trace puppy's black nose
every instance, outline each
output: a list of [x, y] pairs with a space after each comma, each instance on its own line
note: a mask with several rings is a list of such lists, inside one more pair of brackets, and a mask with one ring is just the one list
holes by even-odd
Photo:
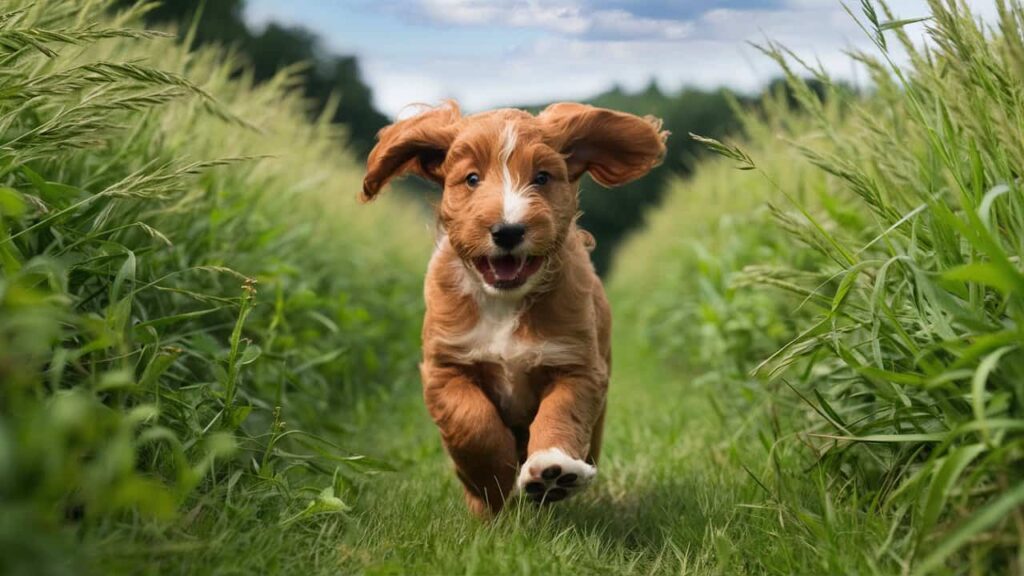
[[521, 224], [495, 224], [490, 230], [493, 242], [499, 247], [506, 250], [512, 250], [522, 242], [524, 238], [526, 230], [525, 226]]

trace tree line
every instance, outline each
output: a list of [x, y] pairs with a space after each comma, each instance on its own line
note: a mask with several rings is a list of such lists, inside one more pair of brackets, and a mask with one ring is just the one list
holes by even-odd
[[[164, 0], [146, 14], [146, 21], [150, 26], [177, 22], [182, 35], [195, 23], [195, 44], [217, 43], [233, 47], [246, 59], [257, 82], [268, 80], [283, 68], [299, 64], [308, 66], [302, 74], [302, 88], [310, 103], [310, 115], [320, 116], [334, 96], [340, 100], [332, 113], [331, 121], [347, 126], [350, 146], [357, 155], [366, 156], [372, 147], [377, 131], [390, 120], [373, 106], [371, 90], [362, 79], [356, 56], [332, 54], [325, 49], [316, 34], [300, 26], [291, 26], [272, 22], [257, 31], [244, 20], [245, 0]], [[136, 4], [136, 0], [119, 0], [121, 6]]]
[[[345, 126], [349, 135], [348, 145], [355, 154], [364, 158], [374, 145], [376, 133], [391, 120], [374, 106], [371, 88], [363, 81], [357, 56], [334, 54], [325, 49], [316, 34], [302, 27], [270, 23], [258, 31], [250, 27], [243, 17], [245, 0], [165, 0], [147, 14], [147, 24], [178, 23], [183, 34], [194, 24], [196, 45], [213, 42], [232, 46], [246, 58], [256, 81], [265, 81], [285, 67], [301, 64], [308, 66], [302, 75], [302, 88], [310, 103], [309, 114], [321, 116], [334, 97], [339, 103], [331, 112], [331, 121]], [[690, 132], [720, 138], [738, 129], [738, 120], [725, 90], [684, 89], [667, 93], [653, 81], [644, 89], [631, 92], [617, 86], [585, 101], [592, 104], [638, 114], [651, 114], [663, 119], [665, 128], [674, 134], [669, 143], [669, 153], [663, 165], [641, 180], [612, 191], [602, 190], [593, 182], [584, 182], [581, 196], [582, 226], [598, 237], [598, 247], [592, 255], [596, 266], [601, 273], [607, 271], [614, 249], [629, 232], [642, 225], [644, 212], [658, 203], [672, 178], [689, 176], [701, 149], [687, 136]], [[754, 104], [760, 97], [735, 97], [743, 105]], [[773, 82], [767, 90], [786, 87], [784, 82]], [[522, 107], [534, 111], [544, 108], [538, 105]], [[136, 0], [121, 0], [121, 5], [135, 4]]]

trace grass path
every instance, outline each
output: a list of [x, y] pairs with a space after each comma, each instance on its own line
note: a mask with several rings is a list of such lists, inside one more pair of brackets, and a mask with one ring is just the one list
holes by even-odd
[[216, 574], [695, 574], [889, 574], [901, 571], [881, 544], [887, 537], [884, 521], [848, 502], [832, 505], [815, 475], [801, 473], [803, 462], [785, 448], [775, 451], [780, 475], [772, 475], [764, 431], [764, 410], [755, 406], [722, 418], [709, 399], [736, 406], [723, 395], [739, 393], [694, 385], [686, 374], [672, 374], [630, 342], [618, 341], [605, 440], [597, 482], [575, 499], [542, 509], [522, 500], [513, 501], [495, 522], [479, 522], [466, 511], [457, 481], [424, 406], [412, 366], [408, 378], [393, 391], [355, 400], [350, 411], [336, 417], [349, 434], [336, 439], [348, 449], [388, 462], [396, 471], [376, 473], [361, 483], [349, 514], [321, 516], [321, 521], [280, 525], [261, 516], [257, 506], [243, 502], [229, 507], [228, 514], [199, 515], [202, 525], [135, 547], [122, 545], [117, 538], [101, 543], [108, 556], [95, 573], [133, 572], [142, 560], [149, 573]]
[[[573, 500], [542, 508], [517, 499], [494, 522], [481, 522], [470, 516], [462, 502], [461, 490], [423, 404], [414, 370], [392, 391], [353, 399], [350, 411], [334, 416], [347, 432], [335, 440], [349, 449], [389, 463], [395, 471], [374, 473], [359, 484], [351, 512], [283, 525], [262, 513], [257, 502], [233, 496], [229, 505], [216, 498], [195, 508], [180, 527], [154, 533], [152, 540], [127, 545], [118, 533], [86, 547], [99, 553], [93, 572], [100, 574], [129, 572], [199, 574], [726, 574], [890, 574], [902, 572], [896, 556], [882, 543], [890, 541], [885, 518], [863, 512], [853, 499], [832, 503], [818, 475], [803, 472], [806, 460], [794, 456], [795, 441], [776, 446], [774, 461], [769, 455], [764, 405], [738, 410], [745, 403], [725, 397], [740, 391], [695, 385], [687, 374], [671, 373], [629, 341], [618, 341], [604, 446], [597, 482]], [[730, 406], [725, 417], [710, 401], [713, 393], [716, 405]], [[207, 506], [225, 513], [199, 514]]]
[[[666, 374], [642, 354], [620, 342], [611, 391], [607, 431], [598, 482], [576, 500], [541, 509], [518, 499], [495, 523], [481, 524], [466, 513], [459, 486], [415, 387], [360, 415], [357, 435], [346, 442], [356, 450], [390, 460], [398, 472], [382, 474], [363, 488], [353, 525], [344, 531], [337, 548], [345, 571], [373, 573], [528, 574], [744, 572], [751, 552], [738, 549], [750, 532], [731, 525], [747, 499], [753, 497], [750, 480], [742, 468], [728, 463], [728, 435], [703, 394], [690, 392], [684, 375]], [[774, 546], [769, 540], [761, 538], [759, 555]]]

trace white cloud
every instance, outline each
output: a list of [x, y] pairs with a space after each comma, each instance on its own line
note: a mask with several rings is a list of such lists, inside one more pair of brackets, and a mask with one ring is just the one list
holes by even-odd
[[[396, 42], [386, 37], [357, 46], [364, 75], [373, 89], [377, 105], [388, 114], [397, 114], [405, 105], [416, 102], [435, 103], [444, 98], [455, 97], [470, 111], [500, 106], [586, 98], [617, 84], [639, 90], [653, 79], [670, 91], [685, 86], [708, 88], [725, 87], [751, 92], [781, 73], [776, 64], [749, 44], [774, 41], [790, 49], [803, 60], [823, 67], [835, 77], [856, 82], [865, 81], [868, 76], [845, 54], [848, 49], [875, 51], [870, 40], [837, 0], [786, 0], [782, 2], [714, 2], [718, 5], [749, 6], [700, 11], [698, 0], [677, 0], [687, 8], [676, 12], [677, 19], [667, 18], [669, 10], [647, 10], [642, 17], [627, 1], [598, 3], [591, 0], [416, 0], [417, 10], [402, 12], [404, 25], [427, 28], [441, 24], [457, 39], [461, 31], [471, 30], [476, 43], [484, 30], [500, 31], [504, 39], [474, 48]], [[928, 15], [928, 0], [888, 0], [898, 19]], [[978, 16], [990, 21], [995, 20], [995, 0], [966, 0]], [[925, 42], [924, 24], [907, 28], [916, 41]], [[520, 44], [504, 48], [500, 43], [518, 35]], [[329, 26], [317, 29], [331, 41]], [[846, 2], [859, 14], [856, 0]], [[680, 14], [697, 14], [684, 20]]]
[[363, 64], [364, 75], [372, 87], [376, 106], [393, 117], [397, 117], [403, 109], [411, 105], [423, 103], [428, 104], [435, 104], [454, 95], [442, 80], [436, 76], [425, 71], [411, 70], [395, 70], [391, 67], [384, 65], [375, 66]]
[[603, 39], [636, 38], [661, 38], [671, 40], [685, 38], [691, 27], [691, 23], [677, 20], [640, 17], [624, 9], [588, 9], [578, 0], [518, 0], [510, 2], [497, 2], [482, 0], [419, 0], [423, 15], [437, 23], [456, 25], [501, 25], [515, 27], [540, 29], [567, 35]]
[[589, 19], [583, 15], [581, 8], [576, 2], [527, 0], [513, 3], [500, 3], [483, 0], [419, 0], [425, 15], [437, 22], [458, 25], [500, 24], [517, 27], [535, 27], [566, 34], [578, 34], [583, 32], [589, 27]]
[[693, 27], [693, 22], [638, 17], [624, 10], [601, 10], [593, 13], [588, 31], [588, 36], [596, 37], [629, 38], [639, 39], [644, 38], [652, 39], [659, 38], [670, 40], [680, 40], [689, 35]]
[[[609, 40], [575, 36], [548, 36], [508, 53], [502, 60], [482, 63], [471, 54], [438, 62], [415, 60], [404, 64], [424, 77], [437, 78], [445, 95], [457, 98], [467, 109], [476, 110], [502, 105], [526, 104], [557, 99], [582, 99], [593, 95], [617, 83], [629, 89], [640, 89], [654, 78], [664, 87], [672, 90], [686, 85], [708, 88], [726, 86], [745, 91], [753, 91], [780, 72], [774, 64], [746, 42], [775, 38], [812, 62], [818, 57], [827, 68], [849, 78], [852, 68], [842, 50], [851, 44], [846, 38], [860, 34], [855, 25], [836, 17], [835, 9], [816, 8], [807, 10], [769, 11], [717, 10], [691, 22], [674, 24], [679, 27], [638, 39], [638, 26], [655, 26], [650, 21], [641, 24], [622, 18], [616, 24], [631, 27], [628, 41], [608, 32]], [[378, 82], [374, 71], [394, 67], [398, 63], [370, 60], [364, 66], [383, 110], [395, 114], [399, 103], [429, 99], [439, 86], [432, 86], [428, 94], [416, 83]]]

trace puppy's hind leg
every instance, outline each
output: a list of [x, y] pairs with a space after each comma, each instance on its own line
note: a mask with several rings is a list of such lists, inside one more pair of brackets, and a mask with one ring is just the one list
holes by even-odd
[[514, 441], [503, 434], [509, 430], [480, 430], [480, 435], [470, 442], [466, 443], [445, 441], [446, 447], [455, 464], [458, 477], [462, 481], [466, 503], [472, 513], [481, 518], [488, 518], [500, 512], [512, 490], [515, 479], [516, 465]]
[[512, 432], [501, 419], [494, 405], [465, 370], [455, 366], [434, 367], [424, 363], [421, 369], [424, 381], [424, 396], [430, 413], [440, 430], [444, 444], [456, 467], [458, 476], [463, 483], [467, 505], [474, 514], [480, 517], [488, 517], [500, 511], [514, 484], [517, 464], [516, 442]]

